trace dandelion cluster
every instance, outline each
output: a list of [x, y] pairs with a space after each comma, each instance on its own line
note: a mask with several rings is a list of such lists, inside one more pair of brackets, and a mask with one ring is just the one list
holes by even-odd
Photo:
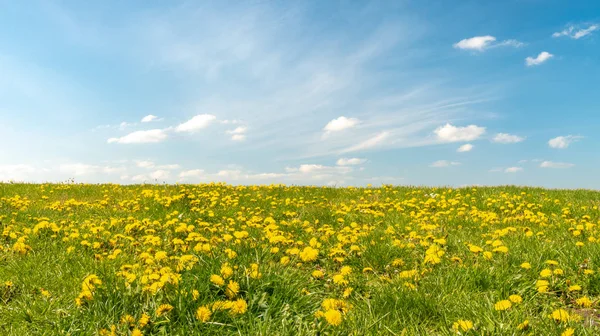
[[[376, 334], [383, 329], [397, 334], [415, 335], [426, 334], [594, 334], [600, 332], [597, 313], [600, 284], [597, 261], [600, 256], [600, 194], [593, 192], [510, 188], [401, 188], [397, 187], [337, 188], [282, 186], [234, 186], [213, 183], [198, 185], [141, 185], [135, 186], [70, 184], [0, 185], [0, 264], [0, 330], [8, 324], [25, 334], [52, 327], [55, 334], [146, 335], [171, 334], [288, 334], [295, 330], [308, 334]], [[42, 315], [28, 318], [31, 311]]]

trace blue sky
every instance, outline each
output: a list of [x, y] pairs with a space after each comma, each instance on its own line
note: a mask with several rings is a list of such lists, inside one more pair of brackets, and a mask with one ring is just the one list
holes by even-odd
[[274, 183], [330, 185], [402, 184], [417, 185], [532, 185], [559, 188], [598, 188], [600, 101], [600, 1], [521, 0], [517, 1], [191, 1], [187, 2], [165, 1], [0, 1], [0, 180], [105, 182], [128, 183], [154, 182], [185, 183], [223, 181], [235, 184]]

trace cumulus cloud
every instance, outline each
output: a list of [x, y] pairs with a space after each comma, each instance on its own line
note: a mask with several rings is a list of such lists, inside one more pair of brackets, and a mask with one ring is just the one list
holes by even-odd
[[440, 160], [433, 162], [430, 166], [430, 167], [437, 168], [441, 168], [445, 167], [456, 166], [460, 165], [460, 162], [449, 161], [445, 160]]
[[232, 130], [227, 130], [226, 133], [232, 135], [231, 139], [235, 141], [241, 141], [245, 140], [246, 136], [245, 134], [247, 130], [247, 127], [243, 126], [239, 126]]
[[99, 173], [110, 174], [122, 172], [126, 170], [124, 167], [100, 166], [81, 163], [70, 163], [68, 164], [61, 164], [59, 167], [59, 171], [65, 173], [72, 174], [76, 176], [79, 176]]
[[325, 132], [327, 134], [340, 131], [354, 127], [360, 123], [359, 119], [353, 118], [346, 118], [345, 116], [341, 116], [337, 118], [332, 120], [326, 124], [326, 125], [323, 129]]
[[464, 39], [454, 44], [454, 48], [463, 49], [477, 50], [481, 51], [490, 46], [492, 42], [496, 42], [496, 38], [493, 36], [488, 35], [484, 36], [478, 36], [470, 38]]
[[188, 170], [180, 172], [179, 177], [182, 178], [187, 178], [192, 177], [199, 178], [204, 176], [204, 170], [200, 169], [195, 169], [193, 170]]
[[154, 162], [150, 161], [136, 161], [136, 166], [142, 168], [153, 168], [155, 166]]
[[365, 160], [367, 159], [353, 158], [341, 158], [337, 160], [336, 164], [339, 166], [359, 165], [367, 161]]
[[122, 137], [111, 138], [107, 140], [107, 143], [134, 144], [149, 143], [156, 143], [161, 142], [167, 139], [167, 134], [164, 130], [160, 129], [154, 129], [152, 130], [136, 131], [128, 134]]
[[535, 58], [531, 57], [527, 57], [525, 60], [526, 65], [529, 66], [536, 66], [541, 64], [555, 56], [549, 52], [543, 51], [536, 57]]
[[288, 173], [313, 174], [325, 174], [342, 173], [342, 174], [351, 172], [353, 168], [342, 166], [335, 167], [333, 166], [328, 166], [316, 164], [302, 164], [298, 167], [286, 167], [285, 170]]
[[559, 136], [555, 138], [549, 140], [548, 143], [549, 147], [557, 149], [565, 149], [569, 147], [569, 145], [583, 137], [579, 136], [567, 135], [569, 136]]
[[146, 116], [141, 119], [141, 122], [144, 123], [155, 121], [158, 121], [159, 119], [158, 117], [150, 114]]
[[470, 38], [464, 39], [454, 44], [453, 47], [457, 49], [470, 50], [482, 51], [493, 47], [508, 46], [516, 47], [520, 47], [524, 45], [522, 42], [512, 39], [502, 41], [496, 43], [496, 37], [488, 35], [483, 36], [477, 36]]
[[506, 133], [498, 133], [492, 140], [493, 142], [498, 143], [505, 144], [516, 143], [524, 141], [526, 139], [523, 137]]
[[36, 173], [37, 169], [31, 165], [23, 164], [16, 164], [12, 165], [0, 165], [0, 181], [24, 181], [30, 178], [30, 174]]
[[600, 25], [596, 24], [591, 24], [593, 25], [590, 25], [586, 28], [580, 29], [576, 29], [575, 26], [570, 26], [559, 32], [552, 33], [552, 37], [556, 38], [559, 37], [566, 36], [573, 39], [579, 39], [588, 35], [597, 30], [600, 30]]
[[175, 129], [176, 132], [185, 132], [192, 133], [204, 128], [210, 125], [216, 118], [216, 116], [209, 114], [201, 114], [193, 117], [189, 120], [185, 122], [178, 125]]
[[509, 167], [504, 170], [505, 173], [516, 173], [524, 170], [523, 169], [522, 167]]
[[475, 125], [471, 125], [464, 127], [458, 127], [448, 124], [437, 128], [434, 132], [437, 135], [438, 139], [444, 142], [453, 142], [470, 141], [475, 140], [485, 133], [485, 127], [480, 127]]
[[149, 176], [151, 179], [158, 180], [165, 180], [169, 178], [170, 176], [170, 172], [166, 170], [157, 170], [149, 174]]
[[472, 150], [474, 146], [471, 144], [465, 144], [461, 146], [457, 149], [457, 152], [468, 152]]
[[543, 161], [540, 165], [541, 168], [569, 168], [575, 166], [575, 165], [571, 163], [557, 162], [547, 161]]

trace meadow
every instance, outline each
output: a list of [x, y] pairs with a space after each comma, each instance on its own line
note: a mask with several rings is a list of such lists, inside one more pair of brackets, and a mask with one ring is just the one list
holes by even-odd
[[513, 187], [441, 188], [394, 187], [338, 188], [285, 186], [234, 186], [223, 184], [179, 185], [97, 185], [67, 183], [63, 184], [0, 184], [0, 335], [599, 335], [600, 315], [597, 310], [600, 293], [600, 192], [581, 190], [553, 190]]

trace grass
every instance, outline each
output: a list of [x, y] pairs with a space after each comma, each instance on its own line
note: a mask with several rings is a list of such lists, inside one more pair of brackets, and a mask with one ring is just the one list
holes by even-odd
[[[333, 188], [284, 186], [166, 185], [0, 184], [0, 334], [5, 335], [368, 335], [542, 335], [595, 335], [599, 333], [600, 259], [600, 193], [586, 190], [547, 190], [538, 188], [496, 187], [451, 189], [384, 186], [380, 188]], [[515, 299], [507, 310], [496, 310], [497, 304], [513, 295], [518, 295], [522, 301]], [[210, 318], [195, 315], [199, 307], [209, 308]], [[228, 293], [227, 286], [232, 281], [240, 287], [238, 293]], [[221, 275], [225, 285], [211, 283], [211, 276]], [[543, 288], [539, 280], [549, 282]]]

